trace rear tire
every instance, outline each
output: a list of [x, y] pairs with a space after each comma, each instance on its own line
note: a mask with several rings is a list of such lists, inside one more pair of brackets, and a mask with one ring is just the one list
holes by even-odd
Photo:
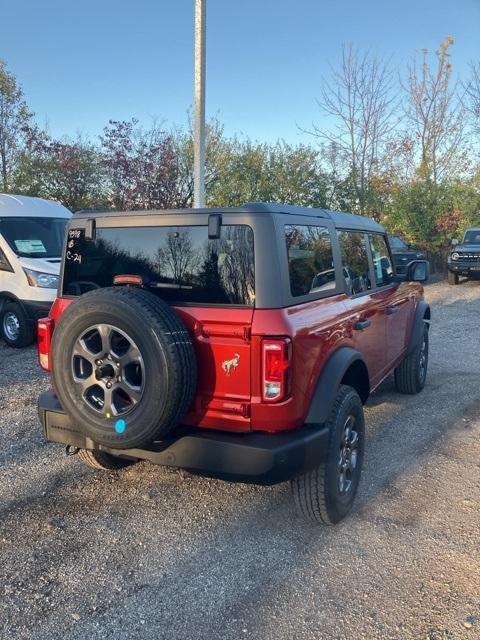
[[79, 459], [83, 463], [88, 466], [97, 470], [106, 470], [110, 471], [117, 470], [130, 466], [136, 463], [136, 460], [130, 460], [117, 457], [103, 451], [97, 450], [90, 450], [80, 449], [77, 454]]
[[418, 393], [424, 388], [426, 380], [428, 365], [429, 337], [428, 325], [424, 323], [423, 335], [421, 341], [415, 348], [400, 364], [394, 371], [396, 389], [401, 393], [414, 395]]
[[21, 305], [14, 301], [10, 301], [5, 303], [2, 309], [0, 322], [1, 334], [6, 343], [13, 348], [22, 348], [32, 344], [35, 338], [35, 333], [33, 324], [27, 317]]
[[292, 490], [297, 509], [304, 519], [311, 522], [332, 525], [343, 519], [350, 511], [356, 495], [360, 478], [364, 452], [364, 417], [362, 403], [356, 391], [351, 387], [342, 385], [338, 392], [329, 418], [325, 425], [329, 430], [329, 440], [326, 461], [317, 467], [291, 480]]
[[458, 285], [459, 283], [459, 275], [456, 273], [449, 271], [448, 272], [448, 283], [451, 285]]

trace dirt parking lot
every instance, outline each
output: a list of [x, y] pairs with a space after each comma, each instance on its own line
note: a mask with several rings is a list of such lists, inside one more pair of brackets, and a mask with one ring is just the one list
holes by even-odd
[[287, 485], [265, 488], [224, 483], [142, 463], [120, 473], [94, 472], [43, 439], [36, 414], [37, 395], [48, 386], [48, 379], [38, 370], [34, 348], [16, 352], [0, 344], [0, 636], [4, 640], [138, 638], [212, 639], [384, 639], [407, 640], [480, 639], [480, 282], [451, 287], [442, 282], [428, 286], [425, 293], [432, 306], [431, 354], [428, 384], [418, 397], [398, 396], [389, 379], [369, 402], [367, 410], [367, 451], [363, 479], [354, 514], [334, 529], [304, 524], [295, 514]]

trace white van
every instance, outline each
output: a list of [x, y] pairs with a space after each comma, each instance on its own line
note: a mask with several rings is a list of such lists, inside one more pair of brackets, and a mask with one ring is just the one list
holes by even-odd
[[56, 296], [66, 223], [72, 214], [68, 209], [58, 203], [37, 198], [16, 195], [0, 194], [0, 334], [11, 347], [23, 347], [33, 342], [35, 335], [35, 325], [37, 319], [47, 314]]

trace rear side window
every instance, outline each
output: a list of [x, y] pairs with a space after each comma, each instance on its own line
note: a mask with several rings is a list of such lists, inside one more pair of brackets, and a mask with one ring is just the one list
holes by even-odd
[[335, 290], [336, 286], [331, 241], [327, 227], [308, 225], [286, 225], [285, 229], [288, 258], [288, 262], [291, 292], [294, 297], [310, 294], [327, 292]]
[[351, 231], [338, 231], [338, 236], [342, 260], [344, 277], [346, 282], [347, 293], [350, 295], [355, 295], [371, 290], [370, 269], [365, 234], [361, 232]]
[[374, 270], [375, 283], [378, 288], [392, 283], [394, 278], [394, 274], [389, 252], [384, 236], [377, 234], [369, 235], [369, 239], [373, 262]]
[[97, 228], [95, 240], [86, 240], [84, 230], [69, 229], [64, 270], [63, 295], [78, 295], [92, 289], [112, 286], [114, 275], [140, 275], [149, 288], [164, 299], [172, 302], [200, 304], [233, 304], [253, 306], [255, 296], [253, 230], [245, 225], [223, 225], [220, 239], [208, 240], [208, 226], [139, 227]]

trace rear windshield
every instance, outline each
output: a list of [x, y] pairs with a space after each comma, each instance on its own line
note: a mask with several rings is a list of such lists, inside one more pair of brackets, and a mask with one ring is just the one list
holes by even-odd
[[233, 304], [254, 306], [254, 258], [252, 229], [245, 225], [222, 225], [220, 239], [208, 239], [208, 226], [130, 227], [97, 229], [95, 240], [86, 240], [84, 230], [69, 229], [64, 268], [63, 295], [79, 295], [91, 289], [112, 286], [114, 275], [132, 275], [141, 276], [148, 287], [164, 299], [172, 302], [202, 304]]
[[20, 217], [0, 218], [0, 232], [14, 252], [20, 257], [41, 258], [61, 257], [65, 229], [68, 219], [64, 218]]

